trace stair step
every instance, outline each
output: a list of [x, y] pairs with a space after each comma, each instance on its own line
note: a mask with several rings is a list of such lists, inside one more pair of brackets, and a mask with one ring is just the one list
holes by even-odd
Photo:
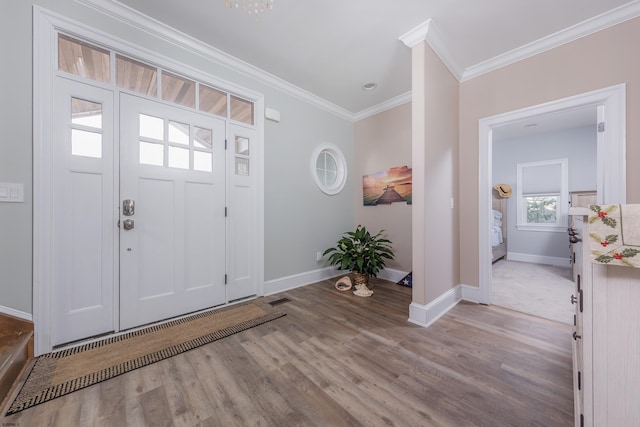
[[33, 327], [31, 323], [20, 319], [16, 319], [10, 316], [0, 315], [0, 403], [2, 403], [10, 392], [15, 382], [19, 379], [21, 374], [33, 357]]

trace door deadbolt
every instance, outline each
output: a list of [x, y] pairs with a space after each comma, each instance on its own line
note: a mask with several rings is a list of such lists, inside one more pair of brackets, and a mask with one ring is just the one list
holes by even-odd
[[123, 226], [124, 230], [130, 230], [134, 228], [134, 220], [131, 219], [127, 219], [123, 221]]
[[135, 214], [135, 201], [131, 199], [125, 199], [127, 200], [123, 200], [123, 215], [126, 216], [131, 216]]

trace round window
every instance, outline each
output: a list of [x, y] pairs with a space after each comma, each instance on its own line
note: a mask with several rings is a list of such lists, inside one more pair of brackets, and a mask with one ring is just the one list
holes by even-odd
[[311, 160], [311, 172], [314, 179], [320, 190], [327, 194], [332, 195], [339, 193], [343, 188], [346, 182], [347, 175], [345, 158], [339, 148], [333, 144], [326, 143], [320, 145], [314, 150]]

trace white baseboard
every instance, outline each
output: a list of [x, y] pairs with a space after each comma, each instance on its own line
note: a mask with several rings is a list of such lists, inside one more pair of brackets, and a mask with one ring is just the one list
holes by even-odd
[[0, 305], [0, 313], [8, 315], [25, 320], [33, 322], [33, 318], [32, 314], [31, 314]]
[[445, 314], [452, 308], [460, 302], [462, 298], [462, 289], [460, 285], [458, 285], [443, 294], [427, 305], [423, 305], [412, 303], [409, 308], [409, 322], [425, 327], [429, 326]]
[[538, 255], [526, 254], [521, 253], [507, 252], [507, 260], [512, 261], [517, 261], [530, 263], [541, 264], [556, 266], [569, 267], [570, 265], [570, 259], [562, 257], [554, 257]]
[[479, 287], [464, 284], [460, 284], [462, 300], [475, 303], [479, 303], [481, 299], [481, 293]]
[[386, 268], [379, 272], [377, 276], [378, 278], [388, 280], [392, 282], [397, 283], [406, 276], [410, 272], [406, 272], [388, 268]]
[[[264, 296], [268, 296], [277, 293], [286, 291], [324, 280], [336, 277], [350, 274], [349, 271], [336, 270], [335, 267], [327, 267], [325, 268], [306, 272], [268, 281], [264, 283]], [[386, 268], [378, 273], [377, 277], [381, 279], [388, 280], [396, 283], [406, 276], [409, 272]]]
[[326, 267], [326, 268], [305, 272], [264, 282], [264, 296], [267, 296], [286, 291], [317, 282], [339, 276], [349, 274], [349, 272], [338, 270], [334, 267]]

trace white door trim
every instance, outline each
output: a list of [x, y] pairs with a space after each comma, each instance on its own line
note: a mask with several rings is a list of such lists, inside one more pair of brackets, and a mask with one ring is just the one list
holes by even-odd
[[599, 120], [603, 119], [606, 124], [606, 132], [598, 134], [598, 202], [603, 203], [625, 203], [626, 199], [626, 87], [624, 83], [614, 86], [494, 116], [485, 118], [479, 120], [479, 212], [478, 216], [479, 232], [479, 277], [480, 303], [491, 304], [492, 285], [491, 280], [491, 266], [490, 221], [492, 178], [492, 128], [529, 117], [589, 106], [598, 106]]
[[50, 327], [52, 312], [51, 308], [52, 258], [52, 239], [53, 223], [51, 217], [53, 190], [52, 140], [54, 133], [54, 84], [56, 65], [56, 32], [60, 30], [94, 42], [140, 59], [177, 72], [254, 102], [255, 111], [258, 153], [256, 168], [258, 182], [257, 191], [257, 257], [256, 264], [258, 287], [258, 295], [263, 295], [264, 289], [264, 119], [264, 95], [206, 73], [147, 49], [141, 47], [35, 5], [33, 11], [33, 207], [33, 290], [34, 352], [36, 356], [50, 352], [52, 348]]

